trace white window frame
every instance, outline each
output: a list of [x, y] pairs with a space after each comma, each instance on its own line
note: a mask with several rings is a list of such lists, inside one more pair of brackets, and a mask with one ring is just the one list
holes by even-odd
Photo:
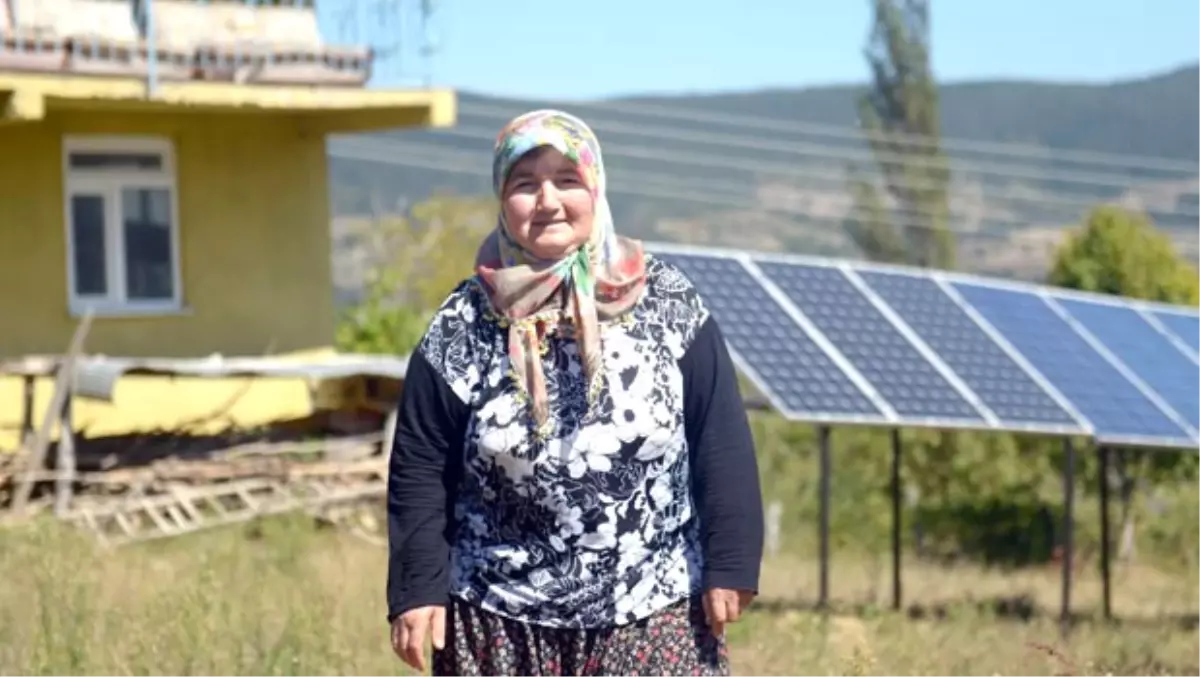
[[[71, 315], [78, 316], [90, 308], [96, 316], [173, 314], [183, 311], [178, 190], [174, 149], [170, 140], [162, 137], [136, 136], [66, 135], [63, 139], [62, 163], [64, 180], [63, 201], [67, 262], [68, 305]], [[122, 188], [166, 188], [169, 195], [172, 283], [173, 296], [169, 299], [141, 300], [127, 298], [125, 262], [124, 231], [119, 207]], [[75, 246], [72, 224], [72, 197], [81, 194], [102, 194], [105, 199], [105, 229], [106, 295], [80, 295], [76, 293]], [[69, 165], [72, 154], [81, 152], [157, 154], [162, 158], [162, 168], [140, 170], [74, 169]]]

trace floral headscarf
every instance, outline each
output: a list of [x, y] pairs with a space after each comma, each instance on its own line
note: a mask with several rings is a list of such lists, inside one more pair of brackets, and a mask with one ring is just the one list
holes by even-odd
[[494, 147], [493, 190], [501, 201], [511, 167], [529, 152], [540, 147], [553, 147], [574, 163], [594, 202], [594, 224], [589, 239], [572, 253], [556, 261], [542, 261], [521, 247], [509, 230], [501, 208], [495, 231], [484, 241], [477, 256], [476, 270], [488, 293], [492, 309], [506, 320], [509, 327], [508, 350], [512, 371], [521, 391], [530, 398], [534, 420], [540, 431], [547, 424], [549, 408], [541, 357], [548, 332], [563, 321], [573, 323], [591, 399], [600, 384], [601, 358], [598, 322], [619, 317], [637, 304], [645, 283], [645, 256], [640, 242], [616, 235], [605, 191], [605, 176], [599, 143], [590, 128], [578, 118], [557, 110], [538, 110], [518, 116], [502, 129]]

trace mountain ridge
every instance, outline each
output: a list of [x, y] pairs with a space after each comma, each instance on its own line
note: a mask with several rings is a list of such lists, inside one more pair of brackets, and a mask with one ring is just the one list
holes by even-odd
[[[1200, 66], [1197, 62], [1149, 76], [1108, 83], [1062, 83], [1018, 79], [953, 83], [940, 86], [943, 132], [948, 148], [958, 141], [1030, 145], [1018, 160], [959, 150], [948, 152], [955, 170], [952, 205], [964, 268], [982, 273], [1031, 279], [1041, 276], [1054, 245], [1092, 204], [1109, 200], [1145, 209], [1193, 261], [1198, 257], [1196, 163], [1200, 158]], [[629, 96], [557, 104], [591, 123], [602, 140], [613, 188], [613, 210], [622, 230], [636, 237], [848, 257], [858, 257], [841, 225], [852, 212], [843, 178], [852, 158], [870, 168], [870, 153], [854, 131], [856, 98], [866, 83], [794, 89], [770, 89], [677, 96]], [[460, 92], [458, 125], [450, 129], [384, 132], [332, 139], [330, 169], [336, 235], [340, 225], [382, 212], [397, 212], [435, 192], [488, 194], [492, 135], [513, 115], [554, 103]], [[1061, 156], [1064, 150], [1140, 157], [1186, 166], [1188, 171], [1136, 169], [1086, 166]], [[821, 132], [783, 132], [693, 120], [716, 114], [768, 118], [775, 127], [823, 125]], [[646, 107], [669, 109], [658, 116], [635, 112]], [[350, 255], [335, 248], [335, 258]]]

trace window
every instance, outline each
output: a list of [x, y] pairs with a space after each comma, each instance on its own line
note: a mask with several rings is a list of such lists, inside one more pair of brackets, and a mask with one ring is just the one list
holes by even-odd
[[173, 153], [169, 141], [136, 137], [68, 137], [64, 143], [65, 186], [68, 252], [69, 305], [74, 314], [90, 307], [98, 314], [161, 312], [179, 310], [181, 304], [178, 231]]

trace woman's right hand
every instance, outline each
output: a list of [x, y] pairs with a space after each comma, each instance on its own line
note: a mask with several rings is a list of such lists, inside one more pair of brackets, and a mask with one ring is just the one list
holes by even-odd
[[439, 650], [444, 648], [446, 608], [442, 604], [411, 609], [394, 619], [391, 626], [391, 641], [394, 652], [408, 665], [421, 672], [425, 670], [425, 661], [424, 646], [428, 636], [431, 640], [433, 648]]

